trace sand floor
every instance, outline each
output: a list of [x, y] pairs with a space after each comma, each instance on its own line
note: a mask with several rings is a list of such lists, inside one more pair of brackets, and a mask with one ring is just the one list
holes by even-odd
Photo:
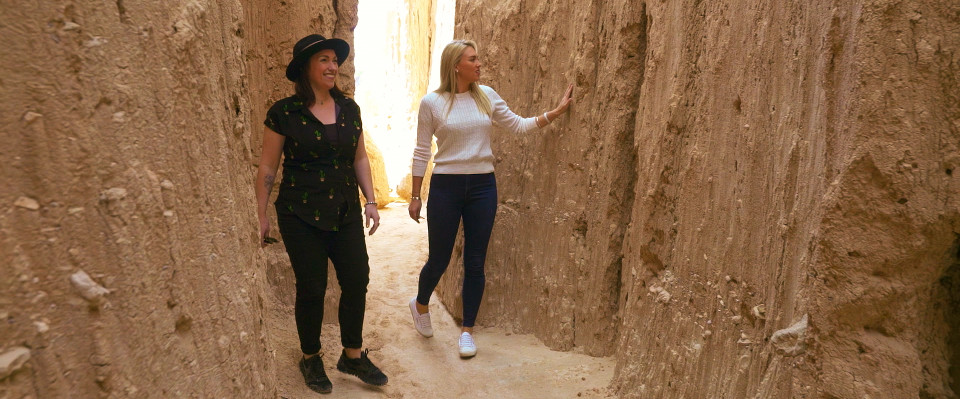
[[322, 396], [307, 389], [297, 366], [299, 347], [292, 310], [276, 304], [271, 305], [270, 331], [275, 347], [280, 397], [286, 398], [330, 397], [337, 398], [609, 398], [607, 387], [613, 374], [614, 362], [612, 358], [598, 358], [576, 353], [550, 350], [532, 335], [514, 334], [492, 326], [477, 326], [474, 336], [478, 346], [478, 355], [472, 359], [460, 360], [457, 350], [459, 327], [436, 297], [430, 301], [435, 336], [425, 339], [414, 330], [407, 303], [415, 295], [419, 270], [427, 254], [426, 223], [417, 224], [407, 217], [406, 204], [392, 204], [381, 211], [381, 226], [379, 231], [367, 240], [371, 261], [371, 280], [368, 292], [364, 336], [371, 358], [390, 378], [385, 387], [369, 387], [352, 376], [340, 373], [335, 367], [340, 351], [339, 328], [336, 324], [324, 324], [322, 341], [325, 366], [334, 386], [332, 394]]

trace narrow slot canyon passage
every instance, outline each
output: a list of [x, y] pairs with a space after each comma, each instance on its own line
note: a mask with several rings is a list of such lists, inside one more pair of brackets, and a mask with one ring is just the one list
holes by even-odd
[[[459, 325], [435, 294], [431, 302], [435, 335], [431, 338], [423, 338], [414, 330], [407, 305], [409, 299], [416, 295], [419, 272], [427, 256], [427, 223], [416, 224], [408, 216], [405, 198], [395, 202], [380, 210], [382, 228], [367, 240], [371, 271], [367, 297], [364, 333], [365, 347], [371, 349], [371, 357], [390, 379], [389, 384], [381, 388], [370, 387], [334, 369], [341, 344], [339, 327], [335, 322], [336, 303], [328, 294], [327, 314], [322, 335], [324, 360], [335, 389], [329, 397], [366, 398], [453, 398], [461, 397], [546, 398], [573, 397], [600, 398], [611, 396], [608, 387], [614, 371], [614, 359], [551, 350], [534, 336], [513, 333], [489, 324], [478, 323], [475, 336], [479, 347], [478, 355], [471, 359], [460, 359], [457, 352]], [[430, 11], [431, 1], [402, 0], [378, 1], [366, 0], [358, 4], [358, 23], [355, 33], [356, 99], [363, 112], [364, 131], [381, 151], [392, 197], [398, 197], [397, 188], [405, 178], [409, 180], [411, 155], [416, 137], [416, 118], [420, 97], [439, 86], [437, 68], [441, 50], [453, 37], [454, 0], [437, 0]], [[269, 312], [275, 319], [267, 323], [274, 341], [279, 395], [286, 398], [316, 397], [305, 385], [296, 364], [300, 351], [292, 308], [277, 301]], [[335, 276], [331, 274], [329, 284], [335, 285]], [[463, 266], [452, 263], [451, 269]]]
[[[0, 399], [13, 398], [811, 398], [957, 398], [960, 393], [960, 45], [960, 1], [892, 1], [750, 0], [669, 2], [641, 0], [178, 0], [171, 1], [9, 0], [0, 14], [0, 34], [8, 41], [0, 65], [0, 121], [6, 141], [0, 156]], [[334, 391], [325, 397], [308, 389], [298, 366], [301, 353], [295, 318], [296, 283], [287, 249], [298, 237], [281, 235], [276, 210], [334, 195], [341, 182], [353, 188], [342, 162], [325, 160], [343, 180], [309, 169], [303, 152], [278, 175], [272, 168], [278, 138], [267, 131], [281, 112], [303, 112], [285, 70], [296, 71], [295, 43], [312, 33], [346, 41], [352, 49], [339, 68], [338, 87], [359, 103], [382, 224], [366, 241], [370, 264], [362, 344], [390, 381], [378, 389], [336, 370], [341, 348], [337, 274], [329, 267], [322, 328], [322, 357]], [[572, 84], [570, 110], [521, 135], [504, 128], [489, 132], [497, 190], [496, 216], [485, 262], [485, 288], [475, 331], [477, 357], [459, 358], [463, 247], [461, 239], [430, 303], [435, 335], [425, 339], [414, 328], [409, 308], [428, 249], [427, 224], [409, 219], [410, 175], [420, 98], [438, 86], [439, 53], [452, 38], [476, 41], [482, 65], [481, 79], [519, 116], [546, 115]], [[284, 137], [284, 147], [324, 145], [320, 128]], [[343, 205], [324, 202], [297, 216], [305, 222]], [[310, 115], [293, 113], [285, 125], [306, 126]], [[359, 123], [343, 124], [359, 145]], [[304, 193], [277, 201], [296, 184]], [[428, 181], [420, 192], [429, 208]]]

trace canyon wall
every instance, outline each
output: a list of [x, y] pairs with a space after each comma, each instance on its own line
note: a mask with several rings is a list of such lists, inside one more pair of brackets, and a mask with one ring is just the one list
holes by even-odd
[[[572, 111], [544, 130], [520, 136], [500, 131], [494, 138], [500, 205], [487, 260], [487, 288], [478, 323], [534, 333], [552, 348], [616, 356], [618, 363], [613, 386], [622, 397], [956, 397], [960, 391], [960, 270], [960, 180], [954, 175], [960, 158], [960, 3], [925, 1], [602, 1], [510, 2], [459, 0], [455, 37], [477, 40], [484, 67], [482, 83], [492, 85], [519, 114], [531, 116], [554, 107], [567, 83], [576, 84]], [[457, 254], [438, 291], [450, 310], [459, 313], [460, 259]]]
[[[316, 31], [352, 40], [357, 1], [325, 1], [306, 6], [284, 1], [251, 0], [150, 2], [127, 0], [97, 3], [64, 0], [39, 3], [18, 1], [5, 5], [0, 30], [9, 41], [2, 62], [0, 121], [7, 144], [0, 151], [0, 204], [0, 256], [5, 262], [0, 300], [0, 397], [276, 397], [272, 345], [264, 323], [264, 303], [283, 293], [275, 269], [289, 269], [279, 245], [262, 252], [258, 247], [253, 181], [265, 108], [289, 89], [282, 72], [295, 39]], [[349, 60], [342, 69], [341, 87], [352, 92], [352, 65]]]

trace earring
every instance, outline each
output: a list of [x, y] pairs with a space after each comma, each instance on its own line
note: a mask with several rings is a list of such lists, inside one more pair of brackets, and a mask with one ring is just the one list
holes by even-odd
[[456, 69], [455, 72], [458, 73], [459, 73], [459, 69]]

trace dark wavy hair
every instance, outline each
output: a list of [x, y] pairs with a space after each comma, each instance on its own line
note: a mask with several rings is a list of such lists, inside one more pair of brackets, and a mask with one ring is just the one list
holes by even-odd
[[[305, 103], [307, 107], [312, 106], [316, 101], [316, 100], [312, 86], [310, 82], [308, 71], [311, 60], [307, 60], [301, 68], [299, 76], [294, 84], [295, 93], [298, 98]], [[331, 96], [337, 99], [341, 99], [345, 98], [345, 94], [335, 85], [330, 91]]]

